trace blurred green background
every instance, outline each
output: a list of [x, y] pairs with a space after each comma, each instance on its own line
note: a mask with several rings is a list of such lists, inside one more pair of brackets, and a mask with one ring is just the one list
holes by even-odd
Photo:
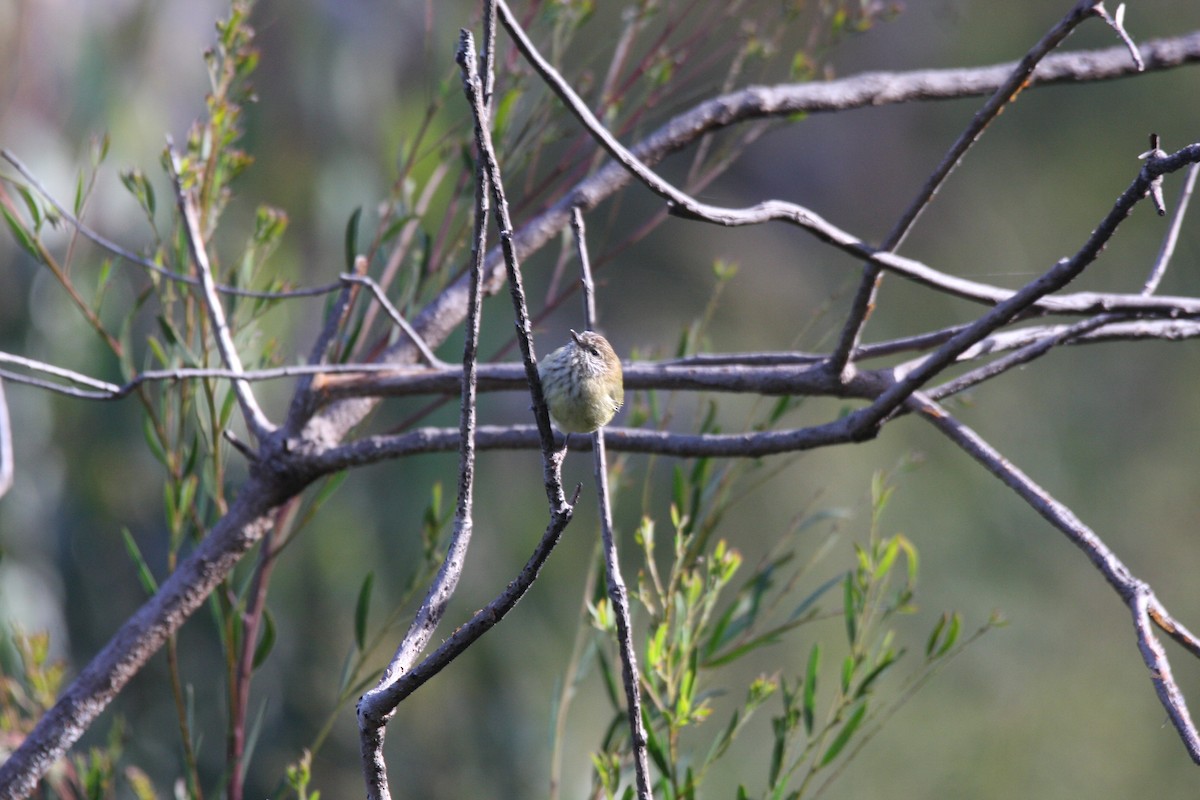
[[[1011, 621], [959, 657], [902, 710], [828, 794], [832, 797], [1194, 797], [1200, 780], [1154, 694], [1123, 607], [1086, 559], [1020, 501], [921, 422], [903, 418], [870, 443], [807, 453], [739, 504], [720, 532], [753, 560], [804, 506], [856, 511], [826, 569], [845, 568], [850, 543], [867, 531], [864, 501], [872, 473], [919, 452], [922, 465], [905, 473], [882, 527], [907, 534], [922, 553], [919, 611], [901, 631], [916, 646], [942, 610], [959, 609], [972, 631], [997, 608]], [[452, 60], [458, 27], [478, 24], [476, 2], [260, 0], [253, 17], [262, 57], [244, 143], [256, 158], [225, 221], [236, 233], [261, 201], [286, 208], [292, 224], [274, 266], [291, 281], [321, 284], [340, 271], [346, 218], [360, 205], [370, 213], [393, 179], [398, 149], [442, 81], [456, 80]], [[1094, 528], [1185, 624], [1200, 628], [1197, 445], [1200, 350], [1186, 342], [1069, 348], [986, 385], [955, 407], [960, 416]], [[179, 140], [202, 110], [206, 79], [201, 58], [224, 3], [127, 0], [11, 0], [0, 5], [0, 144], [19, 155], [50, 188], [69, 201], [91, 136], [108, 131], [113, 145], [87, 216], [93, 227], [136, 250], [146, 232], [116, 172], [138, 165], [163, 186], [157, 164], [165, 133]], [[1016, 287], [1075, 250], [1133, 177], [1150, 131], [1161, 133], [1168, 151], [1200, 139], [1200, 67], [1136, 79], [1029, 91], [992, 126], [922, 219], [902, 251], [956, 275]], [[156, 569], [162, 569], [162, 489], [133, 403], [84, 403], [9, 384], [17, 463], [17, 485], [0, 504], [0, 618], [51, 631], [56, 651], [77, 671], [143, 599], [119, 532], [127, 525]], [[388, 742], [396, 796], [525, 798], [545, 795], [553, 699], [570, 647], [595, 530], [593, 513], [582, 509], [542, 578], [509, 619], [399, 709]], [[271, 597], [280, 643], [254, 684], [266, 720], [249, 785], [250, 797], [269, 792], [330, 709], [362, 574], [374, 568], [381, 602], [398, 592], [416, 552], [415, 533], [434, 480], [453, 497], [454, 457], [427, 456], [357, 470], [283, 559]], [[712, 294], [715, 257], [740, 265], [716, 312], [708, 343], [713, 351], [828, 348], [860, 267], [783, 225], [728, 231], [672, 219], [601, 267], [601, 323], [619, 352], [669, 352]], [[982, 101], [973, 99], [819, 115], [773, 130], [703, 193], [703, 200], [733, 205], [775, 196], [801, 203], [871, 242], [880, 239]], [[832, 73], [971, 66], [1016, 60], [1070, 3], [927, 0], [837, 46], [828, 57]], [[530, 453], [486, 453], [479, 458], [476, 538], [446, 631], [496, 594], [521, 565], [545, 523], [539, 465]], [[0, 237], [0, 348], [111, 379], [116, 374], [48, 275], [38, 271], [6, 234]], [[179, 768], [161, 656], [130, 685], [88, 737], [102, 736], [117, 712], [132, 726], [128, 755], [166, 787]], [[1136, 292], [1157, 250], [1165, 223], [1141, 206], [1078, 288]], [[972, 318], [979, 309], [888, 279], [867, 338], [877, 340]], [[190, 681], [211, 728], [203, 754], [219, 763], [221, 667], [204, 611], [182, 633]], [[576, 701], [567, 743], [565, 797], [582, 796], [607, 703], [594, 679]], [[354, 716], [345, 708], [314, 768], [325, 797], [361, 796]], [[1200, 30], [1200, 5], [1191, 0], [1131, 3], [1125, 23], [1139, 41]], [[1192, 217], [1161, 293], [1200, 295], [1200, 234]], [[759, 780], [769, 718], [764, 712], [718, 781], [725, 789]], [[660, 201], [636, 188], [589, 220], [595, 250], [612, 229], [660, 209]], [[307, 352], [318, 314], [316, 304], [276, 311], [271, 324], [287, 355]], [[628, 552], [647, 458], [634, 457], [616, 511]], [[490, 395], [482, 405], [483, 422], [520, 421], [527, 405], [518, 395]], [[568, 302], [538, 329], [540, 351], [556, 346], [579, 314]], [[1200, 665], [1168, 644], [1182, 690], [1200, 704]], [[499, 296], [485, 305], [492, 353], [507, 336], [508, 300]], [[810, 633], [770, 650], [766, 662], [800, 671]], [[1112, 31], [1092, 21], [1067, 41], [1067, 49], [1113, 46]], [[531, 295], [541, 298], [556, 252], [544, 252], [529, 262]], [[730, 398], [721, 405], [724, 429], [738, 430], [750, 401]], [[613, 39], [596, 34], [579, 57], [603, 63]], [[590, 459], [576, 455], [567, 462], [566, 478], [590, 483]], [[821, 401], [805, 406], [802, 421], [826, 420], [840, 405]], [[267, 391], [268, 414], [281, 416], [287, 387]], [[658, 121], [698, 98], [678, 97], [653, 112]], [[452, 425], [457, 413], [447, 405], [430, 422]], [[677, 178], [687, 162], [676, 156], [662, 170]], [[462, 104], [445, 112], [458, 125], [467, 119]], [[458, 359], [455, 339], [439, 355]], [[657, 514], [665, 527], [667, 489]], [[1166, 184], [1172, 204], [1181, 182]]]

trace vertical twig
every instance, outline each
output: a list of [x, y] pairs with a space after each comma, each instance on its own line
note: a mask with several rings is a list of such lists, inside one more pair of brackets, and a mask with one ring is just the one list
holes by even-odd
[[[475, 437], [477, 418], [477, 369], [482, 293], [483, 266], [486, 253], [490, 177], [482, 160], [477, 169], [475, 218], [471, 273], [463, 358], [462, 403], [460, 418], [460, 468], [454, 530], [444, 561], [396, 654], [385, 670], [377, 687], [365, 695], [360, 703], [361, 750], [368, 797], [372, 800], [389, 800], [390, 794], [382, 749], [387, 718], [378, 720], [363, 713], [363, 708], [371, 708], [373, 696], [381, 696], [413, 667], [434, 632], [458, 583], [473, 530], [472, 506], [475, 463]], [[474, 54], [472, 46], [465, 54], [460, 50], [460, 57], [470, 60], [474, 68]], [[485, 109], [480, 123], [486, 128], [488, 120]]]
[[244, 609], [241, 613], [242, 623], [241, 649], [236, 667], [235, 679], [230, 686], [229, 734], [227, 744], [226, 769], [228, 773], [227, 800], [240, 800], [244, 795], [244, 767], [246, 739], [246, 717], [255, 657], [258, 645], [258, 634], [265, 608], [271, 574], [278, 561], [279, 548], [277, 544], [279, 532], [287, 529], [299, 505], [299, 496], [295, 496], [272, 513], [273, 523], [267, 530], [260, 545], [259, 556]]
[[483, 21], [484, 45], [482, 71], [483, 81], [482, 90], [482, 103], [489, 119], [492, 115], [495, 85], [495, 63], [496, 59], [495, 50], [497, 13], [495, 0], [485, 0], [484, 4]]
[[[594, 471], [596, 480], [602, 543], [604, 554], [607, 592], [614, 609], [622, 668], [622, 676], [626, 697], [638, 797], [642, 800], [650, 800], [651, 796], [646, 732], [641, 707], [640, 676], [633, 636], [627, 589], [621, 573], [618, 551], [613, 531], [610, 495], [608, 483], [604, 431], [601, 426], [593, 434]], [[572, 222], [580, 263], [586, 330], [594, 329], [596, 318], [593, 281], [586, 243], [586, 230], [581, 209], [577, 206], [572, 209]]]
[[[498, 226], [501, 249], [505, 262], [519, 345], [533, 404], [533, 411], [544, 458], [544, 478], [547, 495], [553, 514], [561, 513], [569, 505], [559, 475], [564, 451], [557, 450], [538, 370], [532, 339], [531, 323], [526, 302], [518, 256], [513, 242], [514, 230], [483, 101], [482, 82], [478, 73], [473, 40], [469, 31], [462, 30], [458, 57], [463, 72], [464, 88], [473, 111], [478, 155], [487, 173]], [[503, 9], [500, 3], [495, 2], [496, 8]]]
[[594, 329], [596, 322], [596, 311], [594, 297], [594, 284], [586, 242], [586, 229], [582, 209], [578, 206], [574, 206], [571, 211], [571, 224], [575, 237], [577, 253], [580, 260], [581, 280], [583, 291], [583, 307], [585, 323], [585, 328], [589, 330]]
[[6, 495], [14, 483], [15, 469], [15, 461], [13, 451], [13, 441], [11, 433], [11, 422], [2, 378], [0, 380], [0, 497]]

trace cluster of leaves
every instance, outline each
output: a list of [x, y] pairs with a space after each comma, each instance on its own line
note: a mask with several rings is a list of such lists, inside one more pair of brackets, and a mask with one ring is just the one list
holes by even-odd
[[[154, 181], [137, 168], [121, 172], [121, 180], [145, 218], [149, 240], [141, 257], [159, 269], [147, 271], [131, 302], [118, 305], [124, 294], [110, 292], [119, 271], [113, 258], [103, 261], [93, 285], [83, 287], [72, 273], [73, 246], [61, 261], [42, 240], [47, 227], [62, 227], [62, 219], [50, 202], [23, 185], [15, 185], [26, 206], [24, 216], [5, 204], [4, 215], [19, 244], [57, 279], [113, 358], [124, 381], [146, 370], [221, 367], [211, 323], [202, 295], [182, 281], [195, 279], [187, 236], [178, 208], [172, 203], [162, 209]], [[254, 99], [248, 80], [259, 61], [248, 19], [252, 3], [234, 0], [228, 18], [217, 23], [217, 43], [205, 55], [212, 87], [206, 99], [207, 113], [192, 126], [180, 153], [163, 152], [164, 178], [175, 168], [183, 189], [192, 195], [215, 278], [223, 287], [223, 301], [235, 344], [248, 369], [272, 363], [274, 346], [261, 335], [260, 320], [277, 301], [263, 294], [284, 289], [282, 281], [266, 276], [265, 265], [287, 228], [287, 213], [266, 205], [257, 208], [252, 231], [238, 258], [224, 265], [214, 239], [221, 216], [233, 194], [232, 183], [254, 160], [239, 148], [244, 104]], [[236, 401], [228, 381], [202, 379], [168, 383], [142, 383], [134, 392], [143, 409], [143, 435], [150, 452], [163, 469], [167, 573], [174, 570], [184, 551], [200, 538], [227, 509], [229, 443], [225, 442]], [[273, 623], [264, 606], [254, 606], [250, 590], [259, 582], [240, 577], [229, 581], [213, 596], [211, 605], [229, 676], [229, 736], [253, 743], [254, 734], [246, 735], [244, 663], [255, 669], [267, 656], [275, 639]], [[173, 698], [179, 721], [187, 796], [201, 797], [194, 710], [174, 640], [166, 646]], [[79, 173], [71, 213], [81, 221], [109, 149], [107, 136], [94, 143], [89, 169]], [[328, 494], [317, 492], [305, 515], [288, 514], [253, 570], [258, 574]], [[157, 590], [156, 569], [144, 558], [134, 533], [126, 528], [123, 538], [147, 594]], [[240, 776], [247, 751], [239, 751], [227, 773]], [[257, 288], [261, 293], [237, 293], [240, 288]], [[107, 796], [98, 789], [87, 796]]]
[[[907, 459], [892, 473], [876, 473], [870, 487], [868, 528], [854, 548], [851, 568], [819, 575], [817, 568], [835, 547], [848, 511], [822, 508], [800, 514], [746, 576], [743, 555], [720, 536], [735, 507], [802, 456], [772, 462], [701, 458], [671, 467], [670, 548], [663, 554], [651, 509], [653, 459], [644, 479], [642, 516], [634, 535], [642, 555], [635, 596], [641, 606], [647, 631], [640, 670], [649, 755], [659, 775], [654, 794], [672, 800], [699, 798], [714, 765], [728, 755], [759, 710], [778, 697], [779, 713], [771, 719], [772, 749], [760, 796], [766, 800], [795, 800], [822, 792], [891, 716], [948, 659], [1003, 620], [995, 616], [965, 641], [958, 613], [942, 615], [925, 642], [923, 659], [899, 685], [881, 681], [905, 654], [890, 624], [896, 615], [912, 613], [919, 563], [916, 547], [902, 534], [883, 535], [882, 516], [895, 490], [894, 475], [916, 463]], [[595, 653], [614, 714], [593, 757], [593, 797], [634, 797], [629, 774], [631, 755], [620, 677], [604, 647]], [[681, 358], [702, 350], [723, 291], [738, 273], [735, 263], [714, 263], [714, 285], [707, 307], [682, 332], [674, 355]], [[676, 396], [651, 391], [632, 395], [630, 423], [665, 426], [677, 415]], [[803, 671], [791, 676], [778, 671], [766, 648], [795, 643], [802, 631], [815, 630]], [[757, 402], [744, 424], [751, 429], [769, 428], [800, 407], [803, 397]], [[595, 596], [588, 605], [593, 626], [607, 637], [615, 637], [615, 623], [606, 597]], [[701, 398], [696, 408], [696, 429], [713, 433], [721, 431], [717, 402]], [[721, 699], [731, 696], [736, 673], [760, 671], [744, 688], [744, 701], [725, 712]], [[840, 616], [845, 639], [828, 644], [828, 623]], [[723, 720], [705, 743], [701, 731], [717, 717]], [[807, 540], [827, 525], [832, 530], [817, 543]], [[580, 682], [586, 670], [573, 664], [572, 684]], [[841, 590], [841, 611], [826, 610]], [[629, 459], [621, 458], [614, 471], [624, 475]], [[741, 785], [738, 797], [753, 796]], [[830, 653], [841, 655], [835, 666]]]
[[[0, 639], [0, 761], [4, 760], [54, 703], [65, 676], [65, 664], [51, 659], [49, 635], [45, 633], [29, 634], [16, 630]], [[83, 754], [77, 754], [56, 764], [46, 776], [44, 786], [46, 796], [63, 800], [99, 800], [114, 796], [119, 782], [138, 800], [153, 800], [155, 795], [148, 776], [136, 766], [128, 765], [118, 771], [127, 732], [119, 720], [113, 724], [104, 747], [93, 747]]]
[[[919, 564], [915, 547], [903, 534], [881, 535], [878, 521], [894, 489], [886, 475], [877, 474], [872, 483], [871, 524], [864, 543], [854, 545], [855, 567], [814, 582], [813, 569], [838, 535], [834, 531], [799, 568], [802, 545], [798, 534], [831, 517], [827, 511], [804, 518], [743, 578], [743, 557], [723, 539], [700, 551], [693, 550], [686, 517], [671, 504], [673, 534], [669, 568], [659, 571], [654, 520], [644, 517], [637, 534], [644, 560], [636, 595], [648, 620], [641, 679], [646, 705], [647, 748], [659, 775], [654, 792], [665, 799], [698, 798], [713, 765], [726, 756], [757, 712], [775, 697], [781, 708], [771, 720], [773, 745], [761, 793], [756, 796], [740, 785], [737, 797], [792, 800], [822, 792], [899, 707], [947, 660], [1002, 620], [995, 617], [964, 641], [958, 614], [945, 614], [936, 622], [924, 646], [923, 659], [898, 686], [881, 680], [905, 654], [889, 624], [894, 616], [911, 612]], [[829, 665], [832, 646], [821, 639], [811, 642], [803, 671], [791, 676], [779, 672], [758, 675], [744, 688], [744, 700], [729, 711], [705, 748], [683, 737], [719, 717], [719, 699], [729, 693], [730, 666], [755, 666], [754, 655], [764, 648], [792, 640], [803, 629], [834, 616], [843, 618], [845, 637], [836, 666]], [[630, 754], [618, 675], [603, 652], [598, 658], [615, 714], [594, 756], [595, 796], [633, 798], [628, 776]], [[604, 600], [592, 605], [593, 625], [611, 635], [614, 626]], [[840, 586], [842, 602], [840, 613], [824, 610]]]

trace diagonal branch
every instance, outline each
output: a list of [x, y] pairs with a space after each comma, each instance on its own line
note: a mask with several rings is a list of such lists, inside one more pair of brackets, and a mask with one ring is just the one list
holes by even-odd
[[1080, 274], [1095, 259], [1136, 204], [1146, 197], [1152, 183], [1159, 176], [1200, 160], [1200, 143], [1182, 149], [1169, 157], [1150, 160], [1081, 247], [1072, 257], [1061, 260], [1042, 276], [1030, 283], [958, 333], [876, 399], [870, 407], [854, 413], [856, 424], [868, 428], [878, 425], [902, 404], [913, 392], [955, 360], [968, 348], [1002, 326], [1015, 319], [1037, 300], [1064, 286]]
[[[1174, 680], [1166, 653], [1149, 626], [1159, 618], [1170, 619], [1148, 585], [1135, 577], [1095, 532], [1089, 528], [1068, 508], [1053, 497], [972, 430], [957, 420], [944, 409], [920, 393], [915, 393], [908, 402], [909, 406], [1011, 489], [1082, 551], [1113, 588], [1132, 613], [1139, 647], [1160, 700], [1194, 762], [1200, 765], [1200, 736], [1190, 716], [1183, 696]], [[1165, 630], [1173, 636], [1188, 639], [1193, 652], [1198, 652], [1196, 639], [1181, 629], [1171, 620]]]
[[[866, 73], [841, 80], [750, 87], [705, 101], [665, 122], [628, 151], [645, 164], [653, 164], [711, 132], [751, 120], [788, 117], [797, 114], [839, 111], [918, 101], [960, 98], [993, 93], [1016, 66], [1010, 63], [978, 68]], [[574, 206], [588, 211], [629, 184], [636, 177], [618, 158], [566, 190], [560, 199], [515, 230], [512, 244], [514, 253], [524, 259], [554, 239], [568, 224]], [[1053, 55], [1044, 60], [1029, 81], [1029, 88], [1061, 83], [1107, 80], [1137, 73], [1124, 47], [1106, 49]], [[413, 324], [427, 340], [437, 345], [461, 322], [468, 284], [465, 276], [450, 285], [422, 311]], [[1185, 36], [1148, 42], [1139, 49], [1149, 70], [1163, 70], [1200, 62], [1200, 32]], [[499, 290], [506, 272], [499, 253], [493, 251], [489, 256], [484, 288], [491, 293]], [[862, 249], [854, 254], [861, 258], [871, 257], [871, 249], [857, 238], [840, 231], [843, 238], [857, 243]], [[385, 356], [397, 360], [405, 356], [396, 346]], [[991, 287], [992, 291], [1007, 297], [1008, 290]], [[553, 87], [556, 73], [545, 76]], [[743, 221], [720, 224], [749, 224]], [[818, 214], [806, 213], [819, 221]]]
[[[1069, 12], [1031, 48], [978, 112], [953, 144], [884, 240], [880, 249], [887, 252], [898, 249], [921, 214], [969, 149], [982, 135], [987, 126], [1018, 96], [1033, 74], [1038, 63], [1061, 44], [1084, 20], [1096, 13], [1097, 0], [1078, 0]], [[834, 352], [832, 368], [842, 374], [848, 367], [851, 354], [859, 344], [868, 316], [874, 307], [882, 273], [881, 267], [876, 262], [869, 262], [864, 266], [861, 280]]]

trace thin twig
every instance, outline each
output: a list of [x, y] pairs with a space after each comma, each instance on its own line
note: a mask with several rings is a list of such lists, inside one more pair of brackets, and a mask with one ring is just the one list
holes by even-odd
[[590, 330], [595, 329], [597, 321], [594, 293], [594, 284], [586, 240], [586, 228], [582, 209], [577, 206], [572, 209], [571, 223], [574, 234], [577, 255], [580, 261], [580, 268], [585, 329]]
[[957, 359], [966, 349], [1021, 314], [1038, 299], [1066, 285], [1081, 273], [1097, 256], [1138, 202], [1145, 198], [1153, 181], [1167, 172], [1178, 170], [1187, 164], [1200, 162], [1200, 144], [1189, 146], [1166, 158], [1151, 158], [1077, 252], [1069, 258], [1062, 259], [1043, 275], [1025, 286], [949, 340], [876, 399], [871, 406], [850, 415], [863, 430], [873, 428], [900, 406], [910, 394]]
[[[181, 218], [184, 224], [187, 242], [201, 285], [202, 294], [213, 328], [214, 339], [223, 361], [230, 370], [240, 375], [244, 370], [230, 331], [215, 285], [193, 198], [182, 186], [179, 161], [169, 137], [167, 147], [169, 169]], [[239, 377], [231, 382], [242, 411], [245, 423], [257, 439], [261, 440], [276, 428], [262, 411], [247, 382]]]
[[[532, 339], [532, 330], [526, 302], [518, 255], [514, 246], [514, 230], [482, 98], [482, 83], [477, 72], [472, 38], [469, 31], [461, 32], [458, 60], [464, 74], [464, 87], [473, 110], [476, 146], [490, 185], [515, 318], [517, 334], [544, 456], [544, 482], [552, 513], [559, 513], [567, 503], [561, 480], [561, 462], [565, 452], [557, 450], [540, 379]], [[503, 8], [502, 2], [497, 1], [497, 9]]]
[[[633, 635], [627, 588], [622, 576], [617, 545], [613, 530], [611, 503], [607, 474], [604, 427], [599, 427], [592, 435], [594, 462], [602, 546], [604, 557], [607, 592], [614, 611], [618, 645], [622, 666], [622, 680], [626, 697], [631, 750], [634, 764], [637, 795], [640, 800], [651, 800], [651, 789], [647, 743], [648, 739], [642, 714], [640, 675]], [[594, 287], [586, 238], [586, 230], [581, 210], [577, 207], [573, 210], [572, 222], [580, 264], [586, 330], [594, 329], [596, 318]]]
[[622, 680], [626, 698], [631, 750], [634, 764], [638, 800], [648, 800], [652, 797], [647, 746], [648, 739], [642, 712], [640, 684], [641, 679], [634, 641], [627, 588], [621, 573], [620, 562], [612, 525], [612, 514], [607, 477], [604, 427], [593, 432], [594, 470], [596, 481], [608, 597], [613, 607], [618, 645], [622, 664]]
[[340, 276], [341, 280], [366, 286], [394, 323], [402, 330], [419, 352], [423, 360], [431, 367], [437, 369], [446, 367], [446, 363], [440, 360], [425, 341], [389, 300], [383, 290], [375, 280], [364, 274], [344, 274]]
[[1154, 264], [1142, 290], [1143, 295], [1148, 296], [1156, 292], [1174, 253], [1179, 233], [1191, 199], [1200, 169], [1200, 161], [1190, 167], [1173, 216]]
[[[89, 391], [7, 370], [0, 369], [0, 375], [14, 382], [30, 385], [79, 399], [108, 401], [122, 399], [143, 385], [151, 383], [215, 378], [253, 382], [295, 377], [331, 375], [394, 374], [407, 371], [397, 364], [317, 364], [285, 366], [240, 372], [223, 367], [201, 368], [182, 367], [170, 369], [150, 370], [140, 373], [125, 384], [114, 384], [98, 380], [74, 371], [8, 353], [0, 352], [0, 362], [16, 363], [35, 371], [56, 375], [72, 382], [96, 388]], [[461, 372], [455, 367], [445, 366], [437, 374], [446, 374], [451, 381], [457, 380]], [[416, 372], [427, 371], [422, 368]]]
[[13, 452], [13, 444], [10, 415], [2, 377], [0, 379], [0, 498], [6, 495], [12, 487], [15, 479], [15, 458]]
[[1099, 315], [1061, 329], [1051, 334], [1042, 337], [1033, 342], [930, 390], [926, 393], [931, 399], [938, 400], [963, 392], [972, 387], [1017, 367], [1027, 364], [1049, 352], [1052, 348], [1100, 328], [1107, 324], [1121, 319], [1116, 315]]
[[1102, 18], [1114, 30], [1125, 45], [1138, 71], [1141, 72], [1145, 70], [1145, 65], [1137, 46], [1124, 26], [1125, 3], [1120, 3], [1114, 16], [1109, 14], [1105, 8], [1103, 2], [1097, 2], [1095, 6], [1094, 13]]
[[[1067, 38], [1074, 29], [1091, 15], [1098, 0], [1079, 0], [1061, 20], [1035, 44], [992, 95], [953, 144], [884, 240], [880, 249], [888, 252], [897, 250], [924, 210], [969, 149], [981, 136], [988, 125], [1010, 104], [1014, 101], [1033, 75], [1038, 63]], [[865, 264], [858, 290], [853, 300], [833, 355], [831, 368], [841, 374], [850, 367], [850, 356], [858, 346], [869, 315], [875, 303], [882, 272], [880, 265], [872, 261]]]
[[299, 497], [294, 497], [289, 502], [274, 510], [271, 524], [264, 535], [244, 609], [240, 612], [242, 632], [235, 676], [228, 689], [230, 697], [226, 769], [228, 775], [226, 800], [241, 800], [244, 795], [245, 760], [250, 756], [246, 753], [247, 715], [255, 659], [259, 643], [258, 633], [266, 607], [269, 583], [280, 552], [277, 542], [281, 531], [286, 530], [293, 519], [299, 504]]
[[[0, 148], [0, 157], [9, 162], [25, 179], [54, 209], [58, 216], [65, 220], [83, 236], [101, 248], [126, 261], [171, 281], [197, 287], [201, 286], [200, 279], [174, 272], [113, 242], [87, 225], [68, 210], [55, 197], [14, 153], [4, 148]], [[342, 286], [340, 281], [319, 286], [279, 291], [261, 291], [220, 284], [216, 284], [217, 293], [259, 299], [289, 299], [322, 295], [335, 291]]]

